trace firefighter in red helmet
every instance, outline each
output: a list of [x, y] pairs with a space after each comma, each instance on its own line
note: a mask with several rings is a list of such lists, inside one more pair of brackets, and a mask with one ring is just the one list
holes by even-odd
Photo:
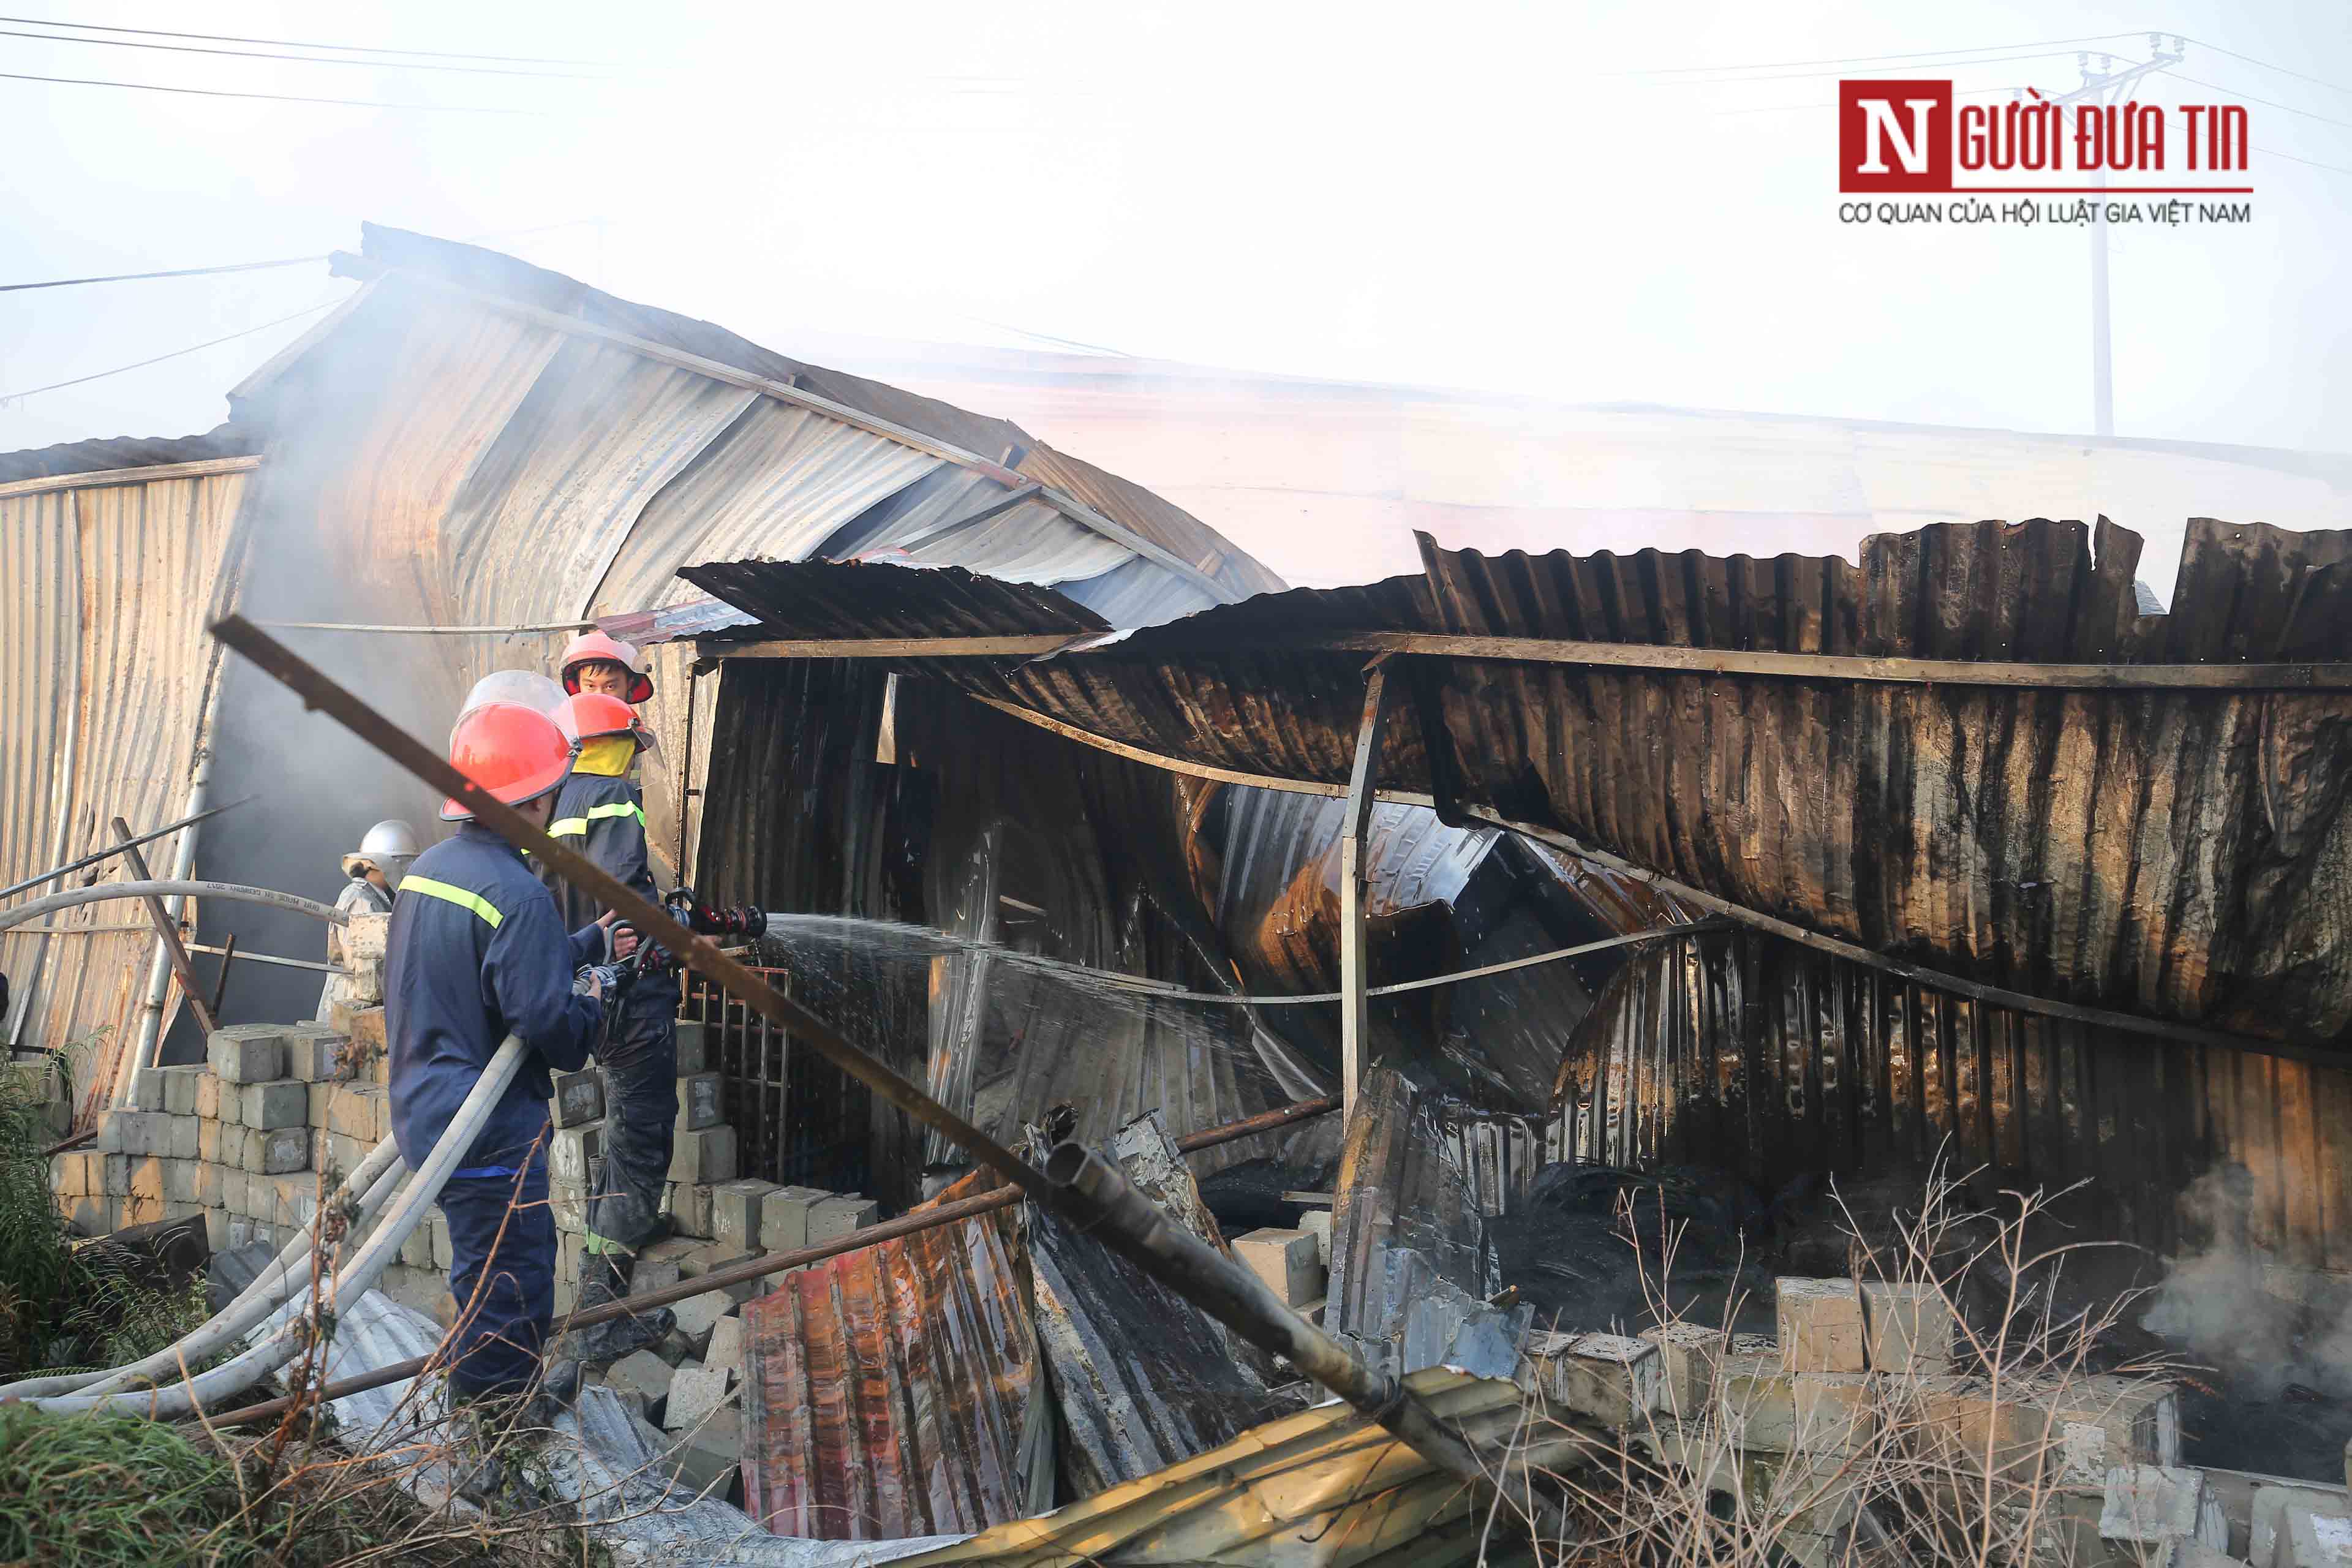
[[562, 687], [568, 693], [591, 692], [616, 697], [634, 707], [651, 700], [655, 689], [649, 676], [641, 671], [638, 650], [597, 630], [576, 637], [564, 651], [560, 664]]

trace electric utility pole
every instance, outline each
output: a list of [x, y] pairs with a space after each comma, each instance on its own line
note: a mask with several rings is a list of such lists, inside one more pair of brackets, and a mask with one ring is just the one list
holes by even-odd
[[[2095, 212], [2090, 227], [2092, 373], [2095, 435], [2112, 437], [2114, 430], [2108, 274], [2108, 240], [2103, 195], [2094, 195]], [[2078, 68], [2084, 80], [2080, 89], [2052, 100], [2060, 104], [2085, 102], [2100, 105], [2127, 98], [2130, 87], [2141, 79], [2181, 63], [2185, 56], [2185, 39], [2175, 35], [2168, 53], [2162, 34], [2148, 34], [2149, 60], [2117, 69], [2114, 56], [2099, 55], [2101, 70], [2095, 74], [2090, 68], [2091, 53], [2078, 54]], [[2107, 184], [2105, 165], [2092, 171], [2092, 184], [2102, 194]]]

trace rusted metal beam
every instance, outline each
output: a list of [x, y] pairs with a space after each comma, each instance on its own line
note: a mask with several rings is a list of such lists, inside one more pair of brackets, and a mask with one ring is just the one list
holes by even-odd
[[[1021, 1201], [1021, 1189], [1008, 1184], [796, 1250], [762, 1256], [613, 1303], [572, 1314], [564, 1322], [567, 1329], [586, 1329], [622, 1316], [656, 1310], [713, 1290], [754, 1282], [782, 1272], [941, 1226], [1001, 1211]], [[1339, 1109], [1336, 1097], [1322, 1097], [1192, 1133], [1175, 1141], [1180, 1150], [1189, 1152], [1323, 1116]], [[319, 1391], [320, 1400], [332, 1400], [413, 1376], [424, 1369], [429, 1358], [415, 1358], [331, 1383]], [[216, 1426], [246, 1425], [281, 1417], [294, 1402], [289, 1395], [210, 1418]], [[95, 1138], [95, 1130], [68, 1142]]]
[[[149, 894], [143, 900], [156, 932], [163, 945], [185, 1002], [207, 1036], [217, 1026], [196, 977], [177, 926], [159, 898]], [[121, 816], [112, 817], [110, 826], [121, 841], [120, 850], [139, 881], [152, 880], [129, 826]]]
[[[2064, 689], [2352, 689], [2352, 663], [2171, 664], [2068, 663], [1924, 658], [1720, 649], [1575, 640], [1399, 632], [1311, 633], [1191, 645], [1160, 632], [1140, 651], [1119, 640], [1103, 644], [1101, 657], [1163, 661], [1194, 654], [1356, 652], [1617, 668], [1647, 672], [1765, 677], [1920, 685]], [[711, 647], [719, 657], [931, 658], [997, 657], [1009, 652], [1046, 651], [1055, 640], [1052, 637], [946, 637], [919, 639], [847, 638]], [[1081, 650], [1108, 634], [1093, 633], [1061, 640]], [[824, 652], [764, 652], [806, 648]]]
[[775, 639], [739, 643], [711, 643], [706, 650], [721, 658], [897, 658], [1036, 656], [1050, 654], [1108, 636], [1100, 630], [1077, 633], [920, 638]]
[[1366, 856], [1381, 733], [1389, 704], [1388, 671], [1375, 665], [1367, 677], [1362, 713], [1353, 758], [1340, 841], [1340, 913], [1342, 1095], [1346, 1117], [1352, 1119], [1362, 1073], [1370, 1030], [1367, 947], [1368, 868]]
[[429, 749], [241, 616], [230, 616], [210, 628], [215, 637], [295, 691], [308, 708], [324, 711], [423, 782], [459, 803], [477, 821], [631, 922], [644, 940], [652, 940], [928, 1128], [934, 1130], [1001, 1175], [1043, 1208], [1089, 1233], [1254, 1342], [1304, 1346], [1307, 1358], [1296, 1363], [1451, 1476], [1471, 1485], [1488, 1485], [1494, 1473], [1441, 1426], [1399, 1378], [1369, 1367], [1337, 1341], [1276, 1300], [1242, 1265], [1228, 1258], [1205, 1276], [1189, 1262], [1172, 1265], [1126, 1229], [1099, 1232], [1108, 1216], [1087, 1189], [1037, 1170], [839, 1034], [808, 1008], [780, 993], [707, 938], [695, 935], [659, 907], [535, 826]]
[[230, 967], [236, 957], [237, 938], [234, 932], [226, 937], [220, 957], [221, 963], [210, 1006], [212, 1014], [216, 1017], [222, 1013], [226, 984], [229, 976]]

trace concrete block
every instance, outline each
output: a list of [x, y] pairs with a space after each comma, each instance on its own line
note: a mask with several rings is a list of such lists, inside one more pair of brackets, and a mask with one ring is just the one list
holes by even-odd
[[706, 1419], [682, 1435], [659, 1462], [659, 1469], [673, 1481], [697, 1495], [727, 1500], [740, 1489], [742, 1444], [741, 1416], [739, 1409], [731, 1405], [718, 1410]]
[[225, 1208], [207, 1207], [204, 1210], [208, 1248], [215, 1252], [226, 1250], [229, 1246], [229, 1217]]
[[222, 1095], [220, 1079], [205, 1068], [196, 1075], [193, 1112], [200, 1118], [218, 1120], [222, 1114], [221, 1106]]
[[[2194, 1539], [2217, 1548], [2227, 1549], [2227, 1526], [2217, 1500], [2209, 1498], [2204, 1473], [2198, 1469], [2126, 1465], [2108, 1472], [2098, 1528], [2102, 1539], [2145, 1550], [2161, 1549], [2172, 1542]], [[2311, 1568], [2325, 1568], [2323, 1560]]]
[[237, 1164], [250, 1174], [280, 1174], [307, 1169], [310, 1155], [309, 1129], [297, 1125], [275, 1130], [242, 1129], [243, 1151]]
[[679, 1134], [719, 1125], [724, 1119], [720, 1075], [715, 1071], [680, 1077], [677, 1086], [679, 1106], [676, 1127]]
[[308, 1089], [297, 1080], [283, 1079], [272, 1081], [245, 1083], [241, 1091], [242, 1121], [247, 1128], [271, 1131], [284, 1128], [304, 1128], [310, 1125]]
[[371, 960], [380, 961], [387, 957], [389, 924], [392, 917], [389, 912], [362, 912], [352, 914], [339, 934], [342, 954], [347, 967]]
[[583, 1241], [582, 1237], [575, 1233], [559, 1234], [557, 1258], [557, 1279], [561, 1281], [576, 1285], [579, 1279]]
[[1679, 1321], [1643, 1329], [1637, 1337], [1658, 1347], [1664, 1378], [1661, 1409], [1681, 1419], [1697, 1419], [1712, 1400], [1718, 1363], [1730, 1348], [1723, 1331], [1696, 1323]]
[[590, 1190], [583, 1184], [550, 1179], [550, 1205], [558, 1231], [574, 1236], [585, 1231], [590, 1205]]
[[[772, 1194], [785, 1190], [765, 1182], [749, 1179], [710, 1185], [709, 1238], [738, 1250], [759, 1249], [764, 1221], [764, 1201]], [[805, 1206], [801, 1211], [799, 1235], [805, 1236]], [[674, 1191], [687, 1187], [685, 1184], [672, 1184]]]
[[84, 1194], [63, 1200], [60, 1205], [66, 1226], [82, 1237], [93, 1237], [109, 1233], [111, 1200], [101, 1194]]
[[1331, 1244], [1333, 1211], [1327, 1209], [1311, 1209], [1302, 1213], [1297, 1228], [1316, 1239], [1318, 1260], [1328, 1271], [1331, 1259]]
[[102, 1191], [105, 1195], [117, 1198], [127, 1195], [129, 1189], [129, 1169], [131, 1156], [118, 1152], [101, 1154], [102, 1169]]
[[643, 1294], [674, 1286], [683, 1279], [683, 1260], [698, 1245], [683, 1238], [670, 1237], [640, 1248], [632, 1279], [632, 1295]]
[[1790, 1372], [1860, 1373], [1867, 1370], [1861, 1296], [1853, 1279], [1782, 1279], [1776, 1280], [1776, 1327], [1786, 1367]]
[[674, 1433], [689, 1431], [715, 1413], [729, 1396], [733, 1375], [726, 1367], [710, 1367], [689, 1362], [680, 1366], [675, 1373], [664, 1419], [664, 1428]]
[[675, 1369], [698, 1362], [694, 1342], [686, 1336], [674, 1329], [652, 1348], [653, 1352]]
[[436, 1261], [431, 1231], [426, 1225], [419, 1225], [404, 1241], [399, 1253], [399, 1260], [403, 1265], [431, 1273], [440, 1267]]
[[879, 1210], [877, 1202], [856, 1194], [837, 1194], [824, 1199], [811, 1207], [808, 1221], [808, 1245], [814, 1246], [834, 1241], [878, 1223]]
[[117, 1230], [157, 1222], [164, 1218], [162, 1200], [131, 1195], [116, 1201], [116, 1222], [112, 1228]]
[[626, 1394], [634, 1394], [650, 1405], [667, 1400], [675, 1373], [671, 1367], [649, 1351], [639, 1350], [614, 1363], [605, 1373], [605, 1380], [608, 1385]]
[[1950, 1373], [1956, 1322], [1951, 1307], [1938, 1289], [1930, 1284], [1864, 1281], [1860, 1287], [1865, 1334], [1865, 1353], [1871, 1372], [1923, 1375], [1944, 1375]]
[[[2326, 1535], [2352, 1531], [2352, 1505], [2345, 1494], [2324, 1489], [2263, 1485], [2254, 1491], [2252, 1501], [2249, 1559], [2254, 1568], [2342, 1568], [2324, 1556], [2299, 1561], [2294, 1552], [2290, 1516], [2300, 1514], [2316, 1521], [2336, 1521]], [[2315, 1525], [2311, 1534], [2315, 1542], [2324, 1537]]]
[[1623, 1428], [1641, 1423], [1664, 1403], [1665, 1374], [1657, 1345], [1642, 1340], [1606, 1333], [1547, 1333], [1531, 1340], [1527, 1352], [1535, 1363], [1542, 1391], [1557, 1404], [1607, 1426]]
[[100, 1147], [104, 1153], [120, 1153], [135, 1158], [158, 1156], [169, 1150], [170, 1133], [167, 1120], [161, 1111], [118, 1110], [110, 1112], [100, 1126]]
[[667, 1187], [667, 1206], [676, 1234], [704, 1240], [714, 1238], [713, 1212], [715, 1186], [711, 1184], [669, 1183]]
[[357, 1140], [372, 1148], [378, 1139], [382, 1104], [388, 1097], [383, 1090], [373, 1085], [357, 1082], [338, 1084], [329, 1099], [324, 1126], [332, 1132]]
[[740, 1377], [745, 1373], [746, 1326], [740, 1316], [722, 1316], [713, 1323], [704, 1356], [706, 1365], [727, 1368]]
[[2181, 1453], [2178, 1392], [2169, 1384], [2109, 1375], [2076, 1377], [2062, 1384], [2030, 1386], [2025, 1400], [2035, 1412], [2047, 1412], [2049, 1442], [2053, 1446], [2061, 1485], [2102, 1488], [2110, 1470], [2127, 1466], [2178, 1468]]
[[551, 1111], [557, 1129], [570, 1129], [602, 1121], [604, 1111], [602, 1074], [593, 1068], [553, 1076]]
[[697, 1356], [704, 1355], [714, 1325], [735, 1310], [735, 1302], [722, 1291], [713, 1290], [675, 1304], [677, 1331], [695, 1344]]
[[364, 1160], [373, 1148], [373, 1142], [321, 1130], [314, 1130], [312, 1133], [313, 1168], [322, 1172], [330, 1172], [340, 1177], [350, 1175]]
[[[315, 1177], [308, 1173], [297, 1172], [264, 1178], [267, 1192], [272, 1196], [273, 1224], [291, 1231], [308, 1228], [317, 1216], [319, 1198]], [[252, 1200], [256, 1188], [250, 1174], [248, 1180], [248, 1200]]]
[[709, 1026], [698, 1021], [680, 1020], [676, 1026], [677, 1073], [682, 1078], [707, 1071], [710, 1065], [709, 1058]]
[[164, 1199], [164, 1162], [160, 1156], [129, 1156], [129, 1175], [127, 1193], [129, 1197], [160, 1205]]
[[450, 1230], [446, 1215], [437, 1205], [429, 1209], [422, 1229], [426, 1233], [433, 1260], [433, 1267], [445, 1272], [454, 1268], [454, 1251]]
[[1790, 1453], [1796, 1446], [1795, 1374], [1788, 1371], [1781, 1352], [1733, 1352], [1722, 1357], [1717, 1367], [1717, 1394], [1724, 1431], [1738, 1447], [1768, 1453]]
[[394, 1136], [394, 1108], [387, 1083], [379, 1081], [374, 1084], [375, 1091], [374, 1101], [377, 1111], [377, 1124], [375, 1135], [376, 1142]]
[[159, 1069], [143, 1069], [132, 1074], [132, 1089], [129, 1103], [131, 1107], [144, 1110], [167, 1111], [164, 1085]]
[[1795, 1426], [1793, 1451], [1811, 1455], [1848, 1456], [1867, 1447], [1876, 1427], [1875, 1385], [1867, 1374], [1801, 1373], [1794, 1375], [1792, 1394]]
[[64, 1195], [79, 1196], [102, 1195], [105, 1192], [105, 1154], [85, 1150], [58, 1156], [57, 1163], [61, 1180], [67, 1183], [58, 1189]]
[[205, 1074], [205, 1069], [200, 1063], [151, 1069], [162, 1081], [161, 1108], [174, 1116], [194, 1116], [197, 1112], [195, 1104], [199, 1082]]
[[[740, 1306], [760, 1298], [777, 1287], [782, 1277], [780, 1273], [723, 1288], [726, 1293]], [[762, 1254], [744, 1253], [715, 1260], [713, 1268], [726, 1268], [751, 1261]]]
[[306, 1120], [312, 1127], [323, 1127], [327, 1123], [337, 1091], [341, 1086], [339, 1080], [314, 1081], [306, 1085]]
[[201, 1142], [198, 1120], [192, 1115], [168, 1116], [169, 1136], [169, 1158], [194, 1160], [199, 1157]]
[[249, 1197], [248, 1174], [240, 1165], [225, 1163], [222, 1180], [223, 1193], [222, 1199], [223, 1206], [233, 1217], [248, 1219], [252, 1217]]
[[1232, 1241], [1233, 1254], [1280, 1299], [1291, 1307], [1301, 1307], [1326, 1295], [1327, 1280], [1314, 1238], [1303, 1231], [1268, 1226], [1244, 1235]]
[[345, 1069], [348, 1076], [354, 1063], [370, 1061], [385, 1050], [387, 1043], [383, 1010], [381, 1005], [358, 1006], [346, 1002], [337, 1002], [331, 1007], [330, 1026], [350, 1043], [345, 1054]]
[[736, 1178], [737, 1146], [736, 1132], [732, 1127], [719, 1126], [683, 1133], [677, 1137], [668, 1179], [688, 1184], [720, 1184]]
[[598, 1167], [592, 1162], [601, 1162], [604, 1150], [604, 1123], [601, 1120], [552, 1133], [549, 1163], [551, 1180], [583, 1188], [593, 1187], [593, 1173]]
[[443, 1322], [445, 1327], [454, 1319], [457, 1305], [449, 1293], [446, 1279], [432, 1271], [394, 1264], [385, 1269], [378, 1287], [390, 1299], [413, 1310]]
[[209, 1163], [220, 1163], [223, 1158], [222, 1123], [216, 1120], [198, 1118], [196, 1121], [197, 1131], [197, 1158]]
[[284, 1031], [279, 1026], [243, 1025], [215, 1030], [207, 1040], [207, 1062], [213, 1073], [225, 1084], [251, 1084], [284, 1077]]
[[[722, 1245], [740, 1246], [741, 1250], [775, 1252], [798, 1250], [809, 1245], [809, 1215], [814, 1205], [831, 1195], [821, 1189], [798, 1185], [778, 1187], [763, 1184], [742, 1183], [714, 1189], [714, 1238]], [[758, 1201], [755, 1234], [740, 1238], [723, 1226], [717, 1193], [755, 1184], [764, 1189]], [[731, 1226], [734, 1215], [724, 1216], [725, 1226]]]
[[170, 1158], [163, 1162], [163, 1194], [167, 1202], [202, 1203], [197, 1195], [198, 1173], [203, 1168], [201, 1161]]
[[322, 1025], [296, 1026], [287, 1031], [287, 1078], [306, 1083], [333, 1082], [342, 1079], [341, 1051], [343, 1037]]

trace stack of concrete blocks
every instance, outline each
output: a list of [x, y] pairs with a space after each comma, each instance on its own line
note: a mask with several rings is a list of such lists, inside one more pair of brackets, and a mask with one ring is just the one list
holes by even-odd
[[2352, 1457], [2347, 1457], [2347, 1489], [2264, 1485], [2253, 1491], [2248, 1558], [2253, 1568], [2346, 1568], [2352, 1563]]
[[1646, 1330], [1635, 1340], [1611, 1334], [1538, 1333], [1527, 1343], [1522, 1382], [1572, 1415], [1615, 1430], [1666, 1460], [1706, 1476], [1712, 1489], [1739, 1491], [1786, 1517], [1784, 1546], [1798, 1562], [1830, 1560], [1856, 1508], [1842, 1481], [1871, 1448], [1890, 1412], [1907, 1430], [1941, 1438], [1940, 1460], [1965, 1468], [1990, 1454], [2001, 1479], [2054, 1488], [2066, 1548], [2085, 1563], [2147, 1554], [2147, 1539], [2109, 1536], [2100, 1529], [2116, 1473], [2140, 1466], [2179, 1471], [2178, 1400], [2169, 1386], [2115, 1377], [2079, 1377], [2055, 1386], [2030, 1382], [1994, 1392], [1983, 1379], [1954, 1375], [1956, 1324], [1941, 1294], [1923, 1286], [1790, 1279], [1777, 1282], [1775, 1336], [1735, 1335], [1684, 1322]]
[[[239, 1026], [216, 1031], [208, 1039], [205, 1063], [146, 1069], [135, 1076], [132, 1109], [113, 1111], [101, 1121], [95, 1148], [58, 1157], [51, 1178], [61, 1206], [75, 1227], [92, 1236], [151, 1221], [201, 1216], [215, 1249], [260, 1239], [280, 1247], [315, 1218], [320, 1195], [358, 1166], [390, 1131], [390, 1102], [383, 1084], [382, 1012], [378, 1007], [351, 1011], [343, 1020], [348, 1035], [320, 1025]], [[403, 1264], [430, 1267], [422, 1240], [404, 1249]]]

